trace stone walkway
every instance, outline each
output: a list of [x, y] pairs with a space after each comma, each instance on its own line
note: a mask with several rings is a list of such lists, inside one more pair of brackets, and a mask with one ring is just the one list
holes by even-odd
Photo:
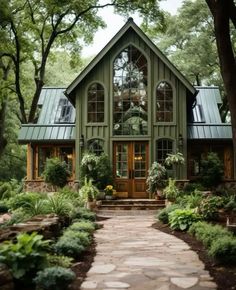
[[208, 272], [204, 270], [204, 266], [195, 252], [191, 251], [188, 245], [175, 237], [156, 230], [151, 227], [155, 219], [151, 216], [119, 216], [103, 221], [104, 227], [96, 232], [97, 253], [91, 268], [87, 274], [87, 277], [81, 286], [82, 290], [92, 289], [107, 290], [129, 289], [136, 290], [170, 290], [185, 289], [198, 290], [217, 289], [216, 285], [213, 281]]

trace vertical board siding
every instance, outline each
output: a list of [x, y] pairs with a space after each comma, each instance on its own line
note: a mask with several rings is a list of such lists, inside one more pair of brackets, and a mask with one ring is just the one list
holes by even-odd
[[[112, 62], [122, 49], [131, 44], [139, 48], [148, 58], [148, 62], [150, 66], [148, 70], [149, 74], [148, 82], [149, 88], [148, 87], [149, 100], [148, 124], [149, 132], [147, 138], [150, 138], [149, 148], [150, 156], [150, 162], [153, 162], [156, 158], [155, 147], [155, 143], [158, 138], [168, 138], [175, 140], [179, 135], [180, 132], [186, 140], [186, 89], [180, 82], [172, 72], [133, 30], [128, 30], [103, 58], [83, 80], [79, 85], [77, 89], [76, 114], [77, 114], [76, 127], [76, 155], [79, 162], [75, 164], [80, 163], [82, 151], [79, 147], [79, 139], [82, 133], [84, 136], [86, 141], [92, 138], [100, 138], [105, 140], [105, 152], [112, 156], [112, 144], [111, 137], [113, 124], [112, 101], [112, 79], [113, 75], [112, 66]], [[155, 92], [157, 84], [163, 80], [168, 81], [172, 84], [176, 106], [174, 107], [176, 111], [174, 115], [175, 122], [168, 124], [158, 124], [155, 119], [156, 109]], [[87, 90], [89, 83], [98, 81], [103, 84], [105, 88], [105, 120], [104, 124], [87, 124]], [[184, 169], [180, 174], [179, 178], [186, 178]], [[136, 136], [130, 136], [130, 140], [137, 140]], [[76, 176], [78, 179], [78, 169], [76, 169]], [[184, 148], [184, 152], [186, 155], [186, 148]]]

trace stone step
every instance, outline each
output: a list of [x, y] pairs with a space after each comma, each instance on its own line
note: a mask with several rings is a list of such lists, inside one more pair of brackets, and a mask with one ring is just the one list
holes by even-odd
[[96, 211], [97, 216], [102, 217], [122, 216], [149, 216], [147, 215], [153, 216], [157, 215], [158, 211], [159, 210], [102, 210], [100, 209]]
[[159, 205], [159, 204], [163, 205], [165, 204], [165, 200], [146, 199], [145, 199], [117, 199], [113, 200], [102, 200], [102, 204], [105, 205], [143, 205], [148, 204], [146, 205], [152, 204]]
[[156, 210], [160, 208], [162, 208], [165, 206], [162, 204], [141, 204], [137, 205], [133, 204], [101, 204], [103, 205], [99, 206], [99, 209], [104, 210]]

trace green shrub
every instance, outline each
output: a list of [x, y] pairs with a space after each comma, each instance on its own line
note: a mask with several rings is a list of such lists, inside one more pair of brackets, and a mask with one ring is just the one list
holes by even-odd
[[74, 237], [67, 237], [63, 236], [65, 237], [61, 237], [54, 246], [54, 248], [57, 254], [69, 256], [75, 258], [79, 256], [85, 249], [83, 245], [78, 243], [78, 240], [73, 238]]
[[89, 246], [91, 242], [90, 238], [88, 233], [86, 232], [77, 231], [73, 230], [69, 227], [64, 233], [61, 239], [71, 239], [76, 240], [77, 244], [79, 244], [83, 246], [85, 248]]
[[213, 241], [212, 242], [211, 246], [208, 252], [211, 257], [212, 257], [220, 263], [223, 264], [230, 264], [228, 265], [236, 264], [236, 238], [232, 236], [223, 236]]
[[196, 191], [203, 191], [204, 189], [203, 185], [200, 183], [192, 183], [190, 182], [185, 184], [183, 189], [185, 193], [192, 193]]
[[175, 204], [171, 205], [170, 205], [160, 211], [157, 216], [157, 219], [161, 221], [162, 223], [167, 224], [169, 223], [169, 213], [175, 210], [180, 208], [179, 205]]
[[79, 191], [73, 190], [67, 186], [66, 186], [59, 190], [58, 194], [64, 198], [72, 202], [74, 207], [83, 206], [84, 206], [84, 203], [81, 198], [79, 194]]
[[6, 182], [1, 185], [0, 186], [0, 200], [10, 198], [12, 194], [12, 188], [10, 184], [11, 183]]
[[179, 193], [179, 191], [175, 184], [176, 182], [177, 181], [171, 178], [168, 179], [168, 184], [163, 191], [163, 195], [164, 195], [166, 199], [172, 202], [174, 202], [176, 199]]
[[45, 179], [45, 182], [52, 184], [53, 186], [64, 187], [67, 183], [67, 179], [70, 175], [70, 173], [67, 168], [67, 164], [63, 161], [63, 162], [58, 158], [49, 158], [51, 159], [47, 159], [44, 172], [43, 174]]
[[45, 198], [45, 195], [38, 193], [25, 192], [17, 194], [15, 196], [11, 198], [7, 201], [7, 205], [13, 210], [17, 209], [21, 207], [24, 208], [28, 206], [26, 205], [35, 202], [33, 201], [39, 200]]
[[81, 220], [81, 221], [73, 223], [69, 228], [71, 229], [69, 230], [78, 231], [84, 231], [90, 233], [90, 234], [94, 232], [95, 228], [95, 224], [92, 222], [84, 220]]
[[232, 236], [232, 233], [230, 232], [225, 228], [219, 225], [212, 225], [205, 222], [196, 222], [198, 223], [194, 223], [189, 229], [189, 232], [194, 235], [195, 235], [197, 239], [203, 242], [204, 246], [208, 247], [207, 248], [211, 247], [212, 243], [216, 240], [222, 237], [228, 236]]
[[217, 154], [213, 152], [210, 152], [207, 156], [207, 157], [208, 158], [201, 160], [201, 166], [200, 170], [201, 182], [204, 186], [209, 187], [217, 186], [222, 180], [224, 172], [223, 167], [223, 165]]
[[71, 266], [73, 263], [73, 258], [67, 256], [51, 254], [47, 254], [47, 261], [50, 267], [54, 266], [58, 266], [66, 268], [72, 267]]
[[207, 198], [203, 199], [199, 207], [199, 211], [204, 220], [217, 220], [218, 218], [218, 212], [219, 208], [222, 208], [223, 204], [223, 200], [221, 197], [215, 196], [208, 196]]
[[97, 220], [96, 219], [96, 214], [93, 212], [85, 208], [80, 207], [80, 208], [75, 209], [74, 213], [73, 214], [73, 219], [83, 219], [93, 221]]
[[6, 241], [0, 244], [0, 262], [7, 265], [12, 273], [13, 277], [16, 279], [27, 281], [33, 277], [34, 277], [37, 271], [45, 267], [47, 261], [46, 258], [46, 253], [48, 249], [50, 240], [43, 241], [43, 236], [39, 235], [35, 232], [31, 234], [22, 233], [17, 236], [17, 242], [15, 243], [12, 241]]
[[182, 230], [180, 231], [188, 230], [189, 227], [195, 222], [199, 220], [199, 215], [192, 209], [177, 209], [169, 213], [169, 219], [170, 227], [175, 230]]
[[53, 213], [59, 216], [70, 216], [71, 213], [73, 209], [73, 205], [72, 204], [69, 200], [64, 197], [59, 195], [60, 194], [55, 194], [47, 199], [46, 208], [47, 213]]
[[30, 216], [34, 216], [43, 214], [47, 213], [46, 206], [46, 201], [41, 199], [32, 199], [30, 202], [26, 202], [24, 206], [24, 209], [26, 213]]
[[203, 199], [203, 196], [201, 192], [195, 191], [189, 195], [185, 195], [178, 197], [176, 202], [182, 207], [190, 208], [194, 209], [199, 207]]
[[44, 270], [37, 273], [37, 277], [34, 280], [36, 284], [40, 289], [47, 290], [61, 290], [68, 289], [68, 285], [74, 280], [76, 276], [72, 270], [57, 266], [56, 267], [52, 267], [44, 269]]

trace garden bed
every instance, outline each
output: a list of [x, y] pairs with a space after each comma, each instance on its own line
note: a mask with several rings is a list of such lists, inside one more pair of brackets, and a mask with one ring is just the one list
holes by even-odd
[[224, 266], [216, 264], [208, 255], [206, 249], [200, 241], [196, 240], [193, 236], [186, 232], [174, 231], [169, 228], [169, 226], [160, 222], [156, 222], [153, 226], [154, 228], [166, 233], [173, 235], [183, 240], [189, 245], [191, 249], [197, 253], [200, 259], [205, 265], [206, 270], [208, 270], [211, 275], [214, 279], [218, 286], [218, 290], [232, 290], [236, 289], [236, 266]]

